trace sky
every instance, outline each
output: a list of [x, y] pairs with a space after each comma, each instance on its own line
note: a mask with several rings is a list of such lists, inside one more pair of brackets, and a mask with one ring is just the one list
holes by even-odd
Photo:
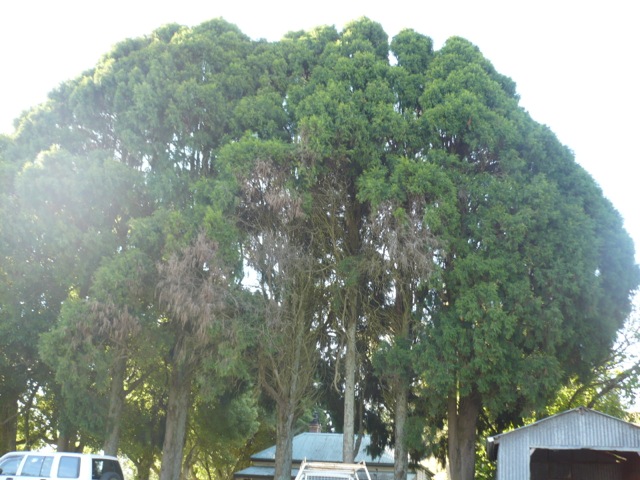
[[478, 46], [499, 72], [516, 81], [521, 106], [537, 121], [550, 127], [562, 142], [574, 151], [577, 162], [591, 174], [620, 213], [636, 247], [636, 259], [640, 261], [640, 150], [633, 143], [640, 139], [640, 69], [638, 65], [637, 15], [633, 2], [622, 0], [571, 2], [567, 0], [538, 0], [529, 2], [508, 0], [396, 0], [384, 3], [373, 0], [327, 0], [312, 2], [300, 0], [179, 0], [111, 0], [107, 2], [90, 2], [86, 0], [19, 0], [3, 5], [0, 24], [0, 133], [12, 134], [14, 120], [21, 112], [42, 102], [53, 88], [91, 68], [118, 42], [126, 38], [147, 35], [160, 26], [172, 22], [192, 26], [219, 16], [235, 24], [249, 37], [276, 41], [289, 31], [306, 30], [322, 25], [335, 25], [340, 31], [346, 23], [364, 16], [381, 23], [390, 38], [404, 28], [411, 28], [432, 38], [437, 49], [451, 36], [461, 36]]

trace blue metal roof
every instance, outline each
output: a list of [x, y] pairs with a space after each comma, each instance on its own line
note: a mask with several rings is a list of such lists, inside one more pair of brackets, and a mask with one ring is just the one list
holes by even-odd
[[[342, 449], [343, 435], [334, 433], [316, 433], [306, 432], [293, 437], [293, 446], [292, 459], [295, 464], [304, 460], [310, 462], [342, 462]], [[363, 436], [359, 450], [355, 457], [355, 463], [360, 462], [364, 460], [369, 468], [382, 465], [387, 466], [393, 466], [394, 461], [392, 452], [386, 449], [380, 457], [374, 458], [366, 453], [366, 449], [370, 443], [370, 436]], [[250, 458], [254, 461], [275, 461], [275, 445], [255, 454]]]
[[[275, 467], [257, 466], [251, 466], [235, 473], [233, 477], [250, 478], [274, 478], [275, 472]], [[299, 468], [292, 468], [291, 478], [295, 478], [298, 473]]]

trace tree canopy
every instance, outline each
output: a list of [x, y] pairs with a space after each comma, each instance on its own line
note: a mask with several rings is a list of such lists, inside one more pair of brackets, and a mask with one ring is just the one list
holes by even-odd
[[[323, 410], [331, 426], [344, 434], [343, 459], [352, 461], [359, 433], [371, 433], [375, 448], [395, 447], [395, 479], [405, 480], [410, 463], [427, 455], [446, 456], [452, 480], [472, 480], [478, 433], [507, 423], [518, 424], [556, 405], [569, 388], [607, 377], [617, 334], [625, 326], [640, 277], [633, 246], [618, 213], [567, 147], [519, 106], [515, 82], [498, 72], [473, 43], [454, 36], [436, 51], [430, 37], [405, 29], [390, 40], [378, 22], [362, 17], [338, 31], [331, 26], [290, 33], [275, 43], [251, 39], [220, 18], [192, 27], [169, 24], [144, 37], [121, 41], [91, 69], [51, 91], [47, 102], [24, 114], [14, 135], [0, 144], [0, 333], [0, 449], [56, 443], [60, 449], [100, 448], [132, 458], [140, 478], [226, 478], [249, 458], [245, 446], [277, 443], [276, 479], [290, 478], [292, 437], [311, 410]], [[630, 368], [619, 383], [632, 384], [639, 369]]]

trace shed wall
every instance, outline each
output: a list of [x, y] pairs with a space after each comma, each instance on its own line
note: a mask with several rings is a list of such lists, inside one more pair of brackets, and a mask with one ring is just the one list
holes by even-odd
[[[640, 451], [640, 428], [613, 418], [593, 411], [584, 410], [567, 412], [514, 431], [500, 437], [497, 461], [497, 480], [530, 480], [530, 457], [534, 448], [559, 449], [578, 449]], [[601, 480], [609, 477], [595, 476]]]

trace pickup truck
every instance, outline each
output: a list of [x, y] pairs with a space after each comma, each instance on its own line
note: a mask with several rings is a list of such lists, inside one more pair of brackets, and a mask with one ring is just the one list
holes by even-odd
[[372, 480], [364, 461], [357, 463], [342, 463], [320, 462], [307, 462], [305, 458], [301, 464], [297, 474], [294, 480]]
[[0, 480], [18, 480], [22, 477], [35, 477], [52, 480], [67, 480], [71, 479], [84, 480], [125, 480], [118, 458], [112, 456], [61, 452], [47, 452], [17, 451], [8, 453], [0, 457]]

